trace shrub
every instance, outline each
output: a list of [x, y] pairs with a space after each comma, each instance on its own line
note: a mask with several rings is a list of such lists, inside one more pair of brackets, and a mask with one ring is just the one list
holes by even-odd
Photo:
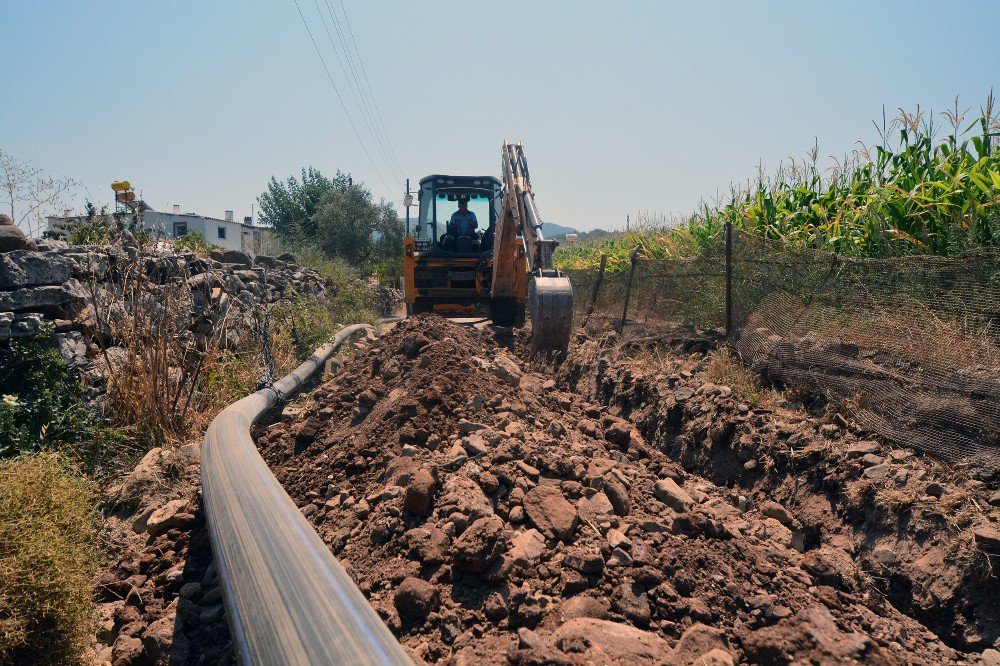
[[72, 472], [63, 457], [53, 454], [32, 454], [0, 462], [0, 663], [27, 663], [60, 664], [77, 662], [91, 635], [93, 614], [92, 581], [96, 568], [93, 492], [90, 484]]
[[213, 305], [195, 337], [190, 329], [192, 313], [197, 308], [196, 297], [181, 274], [160, 285], [148, 285], [142, 258], [117, 266], [122, 279], [98, 289], [95, 283], [90, 285], [98, 327], [107, 331], [115, 346], [102, 351], [106, 388], [105, 404], [111, 421], [130, 431], [134, 441], [133, 450], [180, 443], [202, 429], [223, 406], [270, 382], [293, 367], [326, 340], [344, 323], [371, 323], [377, 319], [378, 298], [346, 263], [315, 258], [315, 265], [329, 282], [326, 300], [322, 301], [287, 293], [279, 304], [256, 307], [245, 319], [234, 307], [224, 311]]
[[49, 345], [43, 335], [37, 338], [14, 340], [0, 346], [0, 458], [45, 449], [55, 449], [71, 456], [89, 471], [95, 471], [107, 460], [110, 446], [123, 440], [122, 433], [113, 429], [105, 420], [96, 415], [86, 401], [85, 390], [76, 372], [66, 364], [57, 350]]
[[[375, 293], [358, 280], [335, 285], [336, 292], [330, 300], [324, 302], [303, 298], [277, 305], [272, 315], [274, 348], [276, 362], [291, 356], [298, 360], [307, 357], [319, 346], [332, 339], [338, 330], [345, 324], [365, 323], [374, 324], [378, 319], [378, 303]], [[292, 369], [290, 364], [282, 369]]]
[[[143, 227], [139, 213], [129, 216], [123, 213], [109, 213], [106, 206], [98, 210], [94, 204], [88, 201], [85, 207], [85, 213], [83, 221], [72, 230], [67, 239], [71, 244], [86, 245], [109, 245], [121, 237], [124, 232], [128, 232], [141, 243], [147, 243], [150, 238], [149, 232]], [[47, 237], [54, 237], [51, 233]]]
[[327, 315], [333, 319], [333, 324], [376, 323], [380, 306], [376, 293], [365, 283], [358, 270], [343, 260], [327, 258], [317, 251], [307, 251], [299, 253], [297, 258], [300, 264], [315, 270], [328, 281], [331, 287], [330, 296], [326, 305]]
[[385, 260], [377, 264], [373, 267], [373, 275], [381, 284], [390, 285], [396, 283], [402, 278], [403, 268], [403, 262], [402, 257], [393, 259]]
[[221, 247], [208, 242], [203, 233], [192, 232], [178, 238], [174, 244], [177, 249], [186, 249], [201, 255], [206, 255]]

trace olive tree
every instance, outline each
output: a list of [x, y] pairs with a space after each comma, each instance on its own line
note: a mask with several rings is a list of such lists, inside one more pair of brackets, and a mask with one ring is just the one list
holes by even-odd
[[333, 178], [328, 178], [315, 168], [310, 167], [301, 169], [301, 181], [293, 176], [284, 181], [278, 181], [274, 176], [270, 179], [266, 191], [257, 198], [260, 208], [260, 221], [273, 229], [283, 243], [293, 246], [299, 245], [313, 237], [316, 231], [312, 219], [322, 198], [331, 191], [348, 187], [351, 176], [338, 171]]
[[375, 265], [398, 258], [402, 251], [403, 226], [391, 205], [383, 201], [375, 202], [370, 191], [357, 183], [344, 188], [335, 188], [326, 193], [320, 201], [312, 218], [312, 225], [315, 230], [314, 243], [328, 258], [339, 258], [363, 270], [371, 270]]

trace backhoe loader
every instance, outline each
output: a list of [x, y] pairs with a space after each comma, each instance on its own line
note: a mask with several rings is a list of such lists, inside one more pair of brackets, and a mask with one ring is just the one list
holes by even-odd
[[[411, 234], [408, 212], [407, 231], [404, 241], [404, 288], [408, 314], [432, 312], [455, 316], [472, 314], [478, 307], [486, 306], [494, 323], [501, 326], [523, 326], [526, 307], [530, 313], [532, 346], [539, 351], [566, 351], [572, 327], [573, 295], [569, 278], [555, 268], [551, 257], [558, 243], [543, 237], [522, 144], [504, 142], [502, 149], [502, 180], [491, 176], [429, 175], [418, 182], [419, 215]], [[460, 202], [466, 202], [474, 218], [463, 212], [456, 216]], [[457, 219], [475, 219], [478, 226], [453, 223]], [[406, 204], [413, 203], [409, 192]]]

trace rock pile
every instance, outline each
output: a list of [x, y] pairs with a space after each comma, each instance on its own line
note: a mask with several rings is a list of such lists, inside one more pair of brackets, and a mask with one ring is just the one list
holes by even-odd
[[[645, 439], [619, 408], [606, 408], [565, 390], [521, 361], [522, 341], [454, 325], [434, 316], [407, 321], [351, 359], [301, 407], [287, 408], [283, 419], [259, 430], [257, 443], [277, 476], [401, 642], [417, 660], [456, 663], [667, 663], [945, 663], [960, 657], [916, 621], [898, 611], [842, 551], [831, 547], [807, 549], [803, 525], [792, 510], [775, 501], [750, 502], [736, 487], [719, 486], [689, 472]], [[712, 385], [712, 398], [738, 404], [731, 391]]]

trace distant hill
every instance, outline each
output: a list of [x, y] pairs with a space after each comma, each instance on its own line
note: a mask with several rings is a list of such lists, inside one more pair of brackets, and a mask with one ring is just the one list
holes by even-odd
[[570, 233], [578, 233], [577, 229], [549, 222], [543, 222], [541, 229], [542, 233], [545, 238], [552, 238], [556, 236], [564, 235]]

